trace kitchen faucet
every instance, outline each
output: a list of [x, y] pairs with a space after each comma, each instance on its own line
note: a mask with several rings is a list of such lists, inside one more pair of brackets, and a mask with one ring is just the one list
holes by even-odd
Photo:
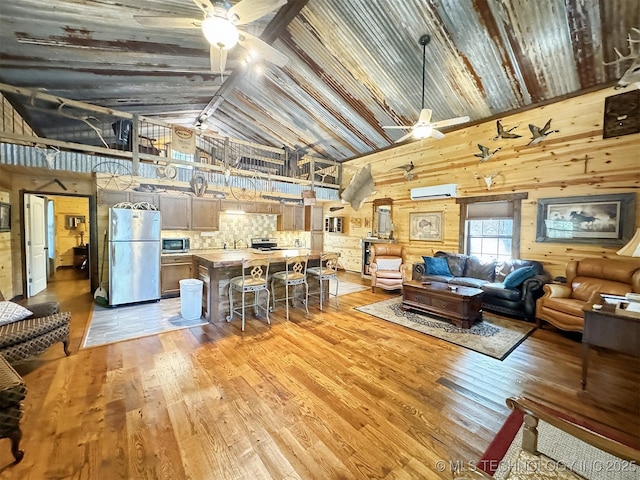
[[233, 240], [233, 248], [236, 249], [237, 249], [238, 244], [242, 242], [243, 243], [245, 244], [245, 248], [248, 245], [246, 241], [240, 238]]

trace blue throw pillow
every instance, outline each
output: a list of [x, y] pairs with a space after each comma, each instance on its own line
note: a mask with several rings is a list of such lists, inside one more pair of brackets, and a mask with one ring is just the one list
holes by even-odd
[[507, 276], [504, 280], [504, 284], [505, 288], [515, 288], [519, 286], [527, 279], [535, 275], [535, 267], [533, 265], [517, 269], [507, 275]]
[[430, 275], [438, 275], [451, 277], [452, 275], [450, 271], [449, 266], [445, 257], [432, 257], [422, 256], [425, 264], [425, 274]]

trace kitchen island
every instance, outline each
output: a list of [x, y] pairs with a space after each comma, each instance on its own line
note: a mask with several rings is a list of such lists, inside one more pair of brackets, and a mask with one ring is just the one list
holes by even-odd
[[[243, 259], [263, 258], [269, 257], [270, 263], [268, 283], [272, 274], [285, 269], [285, 257], [309, 254], [308, 266], [317, 266], [321, 255], [321, 251], [312, 251], [308, 249], [296, 249], [263, 251], [249, 248], [240, 250], [222, 250], [202, 252], [192, 252], [194, 278], [198, 278], [204, 282], [203, 295], [203, 307], [205, 319], [210, 322], [219, 322], [224, 321], [229, 313], [228, 288], [230, 279], [241, 275], [241, 265]], [[309, 291], [318, 290], [318, 285], [312, 284], [318, 282], [309, 283]], [[284, 293], [278, 292], [278, 299]]]

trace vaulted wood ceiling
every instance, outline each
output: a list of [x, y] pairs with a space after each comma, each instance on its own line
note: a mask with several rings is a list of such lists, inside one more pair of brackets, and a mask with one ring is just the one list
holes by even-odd
[[[390, 146], [406, 132], [382, 129], [382, 125], [415, 124], [421, 108], [422, 78], [422, 49], [417, 40], [426, 32], [433, 38], [426, 51], [425, 105], [433, 110], [433, 121], [466, 115], [474, 122], [602, 86], [612, 85], [630, 63], [618, 67], [602, 65], [616, 58], [614, 47], [628, 53], [627, 35], [640, 26], [640, 1], [626, 0], [290, 0], [281, 9], [248, 25], [246, 31], [261, 36], [290, 59], [284, 69], [261, 63], [262, 73], [243, 64], [246, 51], [238, 46], [230, 51], [224, 78], [210, 72], [208, 45], [200, 30], [141, 27], [133, 15], [161, 15], [181, 17], [202, 17], [199, 8], [190, 0], [129, 0], [123, 3], [104, 0], [3, 0], [0, 6], [0, 81], [16, 86], [35, 88], [60, 96], [192, 127], [203, 112], [211, 113], [204, 125], [211, 131], [242, 140], [309, 153], [340, 161]], [[49, 118], [29, 109], [28, 99], [11, 97], [39, 134], [54, 137], [57, 131]]]

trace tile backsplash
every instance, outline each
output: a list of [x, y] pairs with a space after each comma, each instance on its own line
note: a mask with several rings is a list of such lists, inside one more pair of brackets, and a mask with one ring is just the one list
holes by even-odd
[[276, 238], [279, 247], [294, 246], [297, 239], [302, 247], [310, 246], [310, 233], [303, 231], [277, 231], [277, 216], [270, 214], [253, 214], [237, 215], [221, 213], [219, 219], [219, 231], [204, 232], [177, 230], [162, 230], [162, 238], [189, 238], [191, 243], [191, 250], [197, 250], [223, 248], [226, 243], [227, 248], [233, 248], [235, 239], [237, 249], [250, 246], [252, 238]]

